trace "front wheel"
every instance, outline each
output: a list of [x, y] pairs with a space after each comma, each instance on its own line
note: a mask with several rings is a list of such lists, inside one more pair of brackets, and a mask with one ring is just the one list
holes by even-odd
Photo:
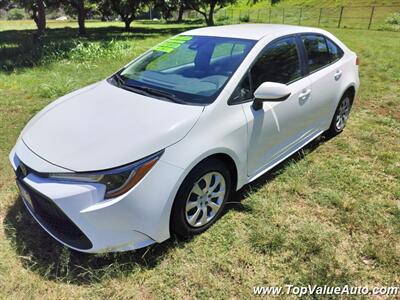
[[229, 171], [223, 162], [217, 159], [209, 159], [195, 167], [188, 175], [182, 184], [176, 196], [172, 210], [171, 219], [171, 230], [176, 233], [182, 236], [188, 236], [200, 233], [206, 230], [220, 217], [223, 212], [226, 201], [229, 196], [231, 188], [231, 180]]
[[331, 123], [330, 127], [325, 133], [326, 136], [331, 137], [335, 136], [341, 133], [345, 127], [349, 116], [352, 105], [352, 102], [350, 96], [351, 95], [345, 94], [339, 102], [332, 120]]

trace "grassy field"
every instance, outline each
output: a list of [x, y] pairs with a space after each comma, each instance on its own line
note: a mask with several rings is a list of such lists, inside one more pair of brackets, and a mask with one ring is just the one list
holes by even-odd
[[36, 112], [61, 95], [105, 77], [153, 45], [177, 32], [187, 29], [189, 25], [164, 25], [160, 26], [135, 24], [133, 32], [125, 33], [116, 22], [113, 27], [103, 27], [104, 23], [88, 22], [88, 37], [76, 38], [76, 29], [60, 27], [67, 25], [74, 28], [76, 23], [50, 23], [44, 49], [34, 51], [31, 41], [33, 22], [0, 22], [0, 264], [0, 299], [77, 299], [230, 298], [250, 298], [255, 285], [313, 284], [386, 286], [400, 284], [400, 65], [398, 59], [400, 33], [341, 29], [331, 30], [361, 57], [361, 90], [344, 134], [330, 140], [319, 139], [284, 163], [235, 195], [237, 201], [215, 226], [205, 233], [186, 241], [173, 237], [165, 243], [154, 245], [140, 251], [114, 254], [86, 255], [71, 251], [55, 242], [34, 223], [21, 204], [7, 156], [24, 125]]
[[[354, 1], [342, 0], [325, 0], [321, 1], [313, 0], [284, 0], [272, 6], [270, 0], [264, 0], [251, 5], [248, 0], [239, 0], [236, 4], [227, 7], [217, 12], [216, 17], [217, 21], [226, 23], [249, 22], [297, 24], [311, 26], [338, 27], [340, 18], [340, 28], [366, 29], [369, 28], [374, 29], [396, 30], [400, 31], [400, 26], [385, 26], [385, 20], [396, 12], [400, 12], [400, 1], [394, 0], [384, 0], [380, 1], [370, 0], [358, 0]], [[371, 12], [373, 17], [370, 25]], [[200, 17], [198, 14], [192, 13], [195, 16]], [[372, 12], [372, 6], [375, 6], [373, 13]], [[340, 6], [344, 6], [343, 12]]]
[[[233, 7], [218, 11], [216, 17], [217, 23], [241, 23], [245, 22], [256, 23], [273, 23], [297, 25], [336, 28], [366, 29], [383, 30], [400, 31], [400, 26], [388, 26], [385, 21], [395, 13], [400, 11], [400, 5], [396, 6], [382, 6], [374, 8], [373, 17], [370, 23], [372, 6], [358, 7], [351, 7], [347, 6], [342, 9], [339, 7], [326, 7], [322, 8], [316, 7], [295, 7], [275, 6], [271, 8], [259, 8], [253, 7], [239, 8]], [[198, 14], [193, 17], [200, 17]]]
[[[251, 6], [258, 8], [269, 7], [273, 6], [276, 7], [291, 7], [295, 6], [298, 7], [302, 6], [317, 7], [326, 7], [349, 6], [355, 7], [358, 6], [365, 6], [380, 5], [387, 6], [396, 5], [400, 5], [400, 0], [355, 0], [351, 1], [347, 0], [281, 0], [277, 4], [272, 5], [270, 0], [261, 0]], [[245, 8], [249, 6], [249, 0], [238, 0], [234, 6], [238, 8]]]

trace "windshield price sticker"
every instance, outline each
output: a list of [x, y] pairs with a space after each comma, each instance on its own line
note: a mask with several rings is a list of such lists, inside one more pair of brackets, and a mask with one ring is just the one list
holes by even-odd
[[172, 38], [162, 43], [153, 49], [157, 51], [165, 52], [169, 53], [173, 51], [188, 41], [192, 39], [192, 36], [187, 36], [181, 35]]

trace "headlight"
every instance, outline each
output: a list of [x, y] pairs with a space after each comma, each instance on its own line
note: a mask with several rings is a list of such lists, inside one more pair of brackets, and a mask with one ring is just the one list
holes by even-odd
[[161, 151], [134, 163], [124, 166], [109, 170], [85, 173], [52, 173], [48, 174], [49, 178], [66, 181], [91, 182], [103, 183], [106, 187], [105, 199], [114, 198], [123, 194], [132, 188], [144, 177], [160, 158], [163, 152]]

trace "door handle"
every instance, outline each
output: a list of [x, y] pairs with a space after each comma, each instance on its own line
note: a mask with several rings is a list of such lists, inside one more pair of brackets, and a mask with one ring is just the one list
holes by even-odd
[[340, 79], [342, 75], [342, 71], [341, 70], [337, 70], [335, 73], [334, 77], [336, 81]]
[[309, 97], [311, 93], [311, 89], [307, 89], [305, 90], [304, 90], [300, 93], [298, 97], [301, 103], [304, 103]]

